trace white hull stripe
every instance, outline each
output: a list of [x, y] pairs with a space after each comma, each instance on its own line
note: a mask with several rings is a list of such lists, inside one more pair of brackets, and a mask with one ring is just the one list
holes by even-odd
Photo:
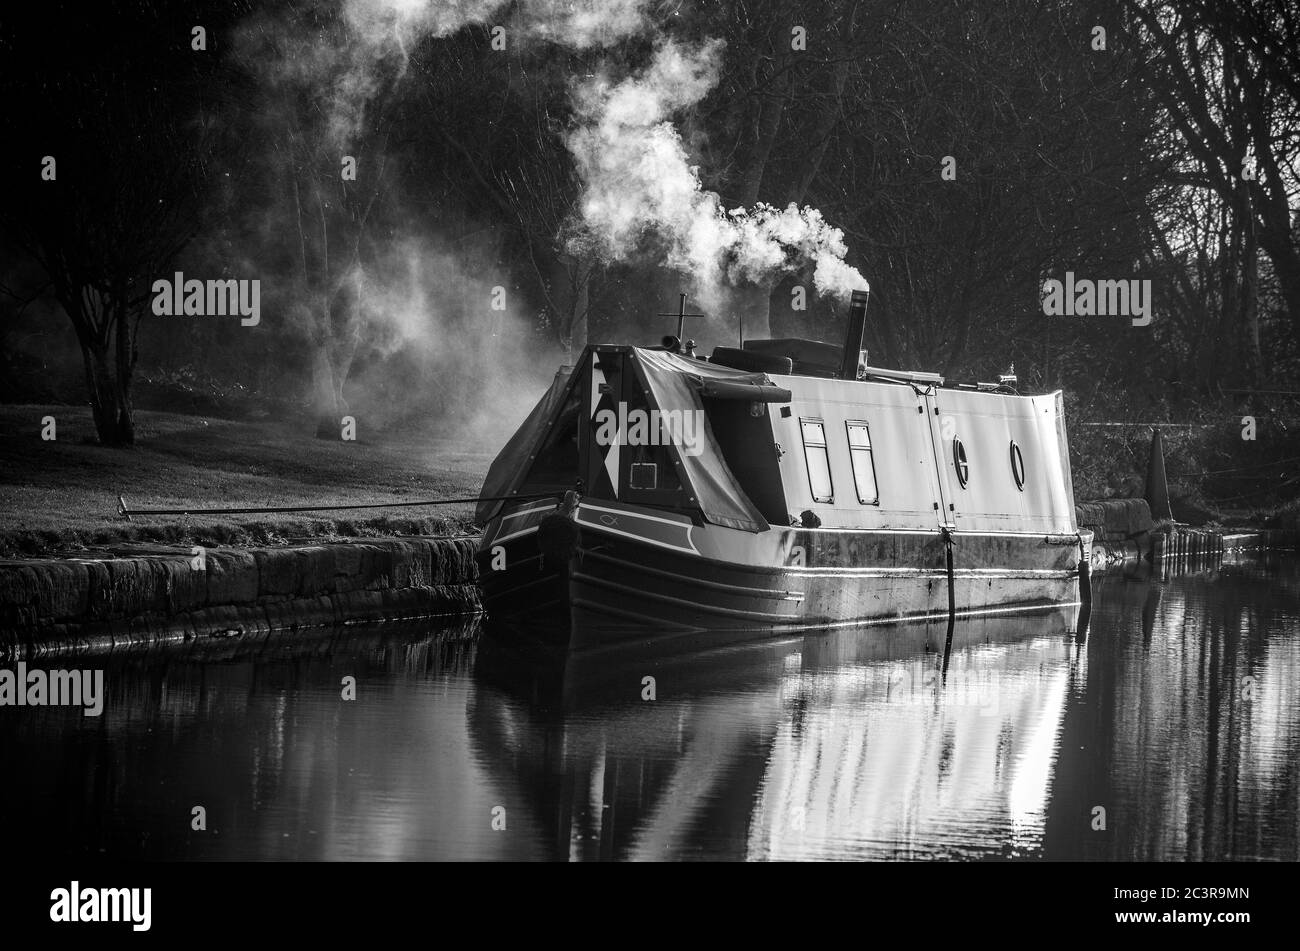
[[[931, 529], [879, 529], [857, 528], [813, 528], [773, 526], [778, 529], [795, 532], [807, 532], [819, 534], [832, 534], [919, 535], [938, 536], [940, 532], [938, 527]], [[954, 539], [965, 537], [1020, 537], [1058, 540], [1058, 544], [1064, 544], [1067, 538], [1072, 545], [1077, 543], [1076, 532], [1042, 531], [1033, 532], [1015, 531], [970, 531], [959, 529], [951, 529]]]
[[538, 526], [532, 526], [506, 535], [504, 535], [494, 538], [491, 543], [493, 545], [501, 544], [511, 540], [537, 532]]
[[691, 537], [693, 526], [688, 522], [582, 503], [578, 509], [577, 522], [587, 528], [632, 539], [651, 546], [694, 555], [700, 554]]
[[626, 509], [618, 509], [606, 507], [584, 501], [580, 505], [580, 511], [590, 511], [610, 514], [617, 516], [627, 515], [640, 520], [652, 521], [685, 528], [694, 527], [688, 518], [682, 517], [672, 518], [640, 511], [630, 511]]
[[[946, 580], [947, 574], [945, 569], [927, 569], [916, 567], [874, 567], [864, 566], [859, 568], [791, 568], [788, 573], [793, 576], [887, 577], [894, 576], [913, 576], [922, 575]], [[953, 573], [955, 578], [1018, 578], [1025, 577], [1059, 579], [1073, 578], [1076, 572], [1068, 569], [998, 568], [961, 569], [957, 567]]]
[[511, 522], [517, 520], [521, 519], [540, 511], [555, 509], [555, 503], [552, 501], [546, 501], [521, 508], [511, 512], [502, 517], [500, 526], [504, 527]]

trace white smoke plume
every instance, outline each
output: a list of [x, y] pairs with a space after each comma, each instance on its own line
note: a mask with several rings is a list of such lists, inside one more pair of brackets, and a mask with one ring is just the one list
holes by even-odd
[[[758, 205], [749, 209], [725, 209], [718, 194], [704, 189], [671, 118], [678, 112], [701, 101], [716, 84], [723, 43], [714, 39], [692, 47], [665, 39], [646, 69], [615, 82], [608, 70], [573, 89], [576, 125], [567, 138], [584, 186], [572, 245], [608, 261], [629, 259], [644, 249], [644, 238], [655, 236], [667, 245], [665, 264], [691, 276], [702, 290], [762, 281], [811, 266], [817, 293], [846, 299], [852, 289], [867, 286], [860, 273], [845, 263], [845, 237], [812, 207]], [[470, 25], [491, 26], [501, 20], [508, 44], [539, 42], [578, 49], [609, 45], [652, 29], [647, 14], [649, 0], [437, 0], [341, 0], [344, 29], [328, 36], [321, 32], [277, 30], [281, 42], [290, 44], [269, 68], [275, 79], [327, 91], [329, 136], [342, 147], [362, 128], [367, 108], [388, 82], [403, 75], [412, 47], [425, 37], [444, 37]]]
[[347, 20], [377, 45], [390, 42], [404, 47], [424, 36], [444, 37], [468, 25], [497, 23], [518, 34], [518, 40], [537, 39], [572, 48], [588, 48], [605, 45], [639, 33], [646, 28], [645, 10], [651, 0], [522, 0], [512, 12], [510, 0], [344, 0]]
[[628, 37], [640, 35], [648, 28], [646, 10], [651, 0], [526, 0], [520, 4], [512, 22], [524, 41], [539, 41], [573, 49], [587, 49], [608, 46]]
[[[319, 10], [305, 3], [289, 22], [264, 14], [253, 18], [241, 39], [247, 59], [258, 63], [264, 78], [275, 84], [285, 84], [324, 93], [329, 135], [339, 147], [348, 144], [364, 126], [365, 112], [387, 83], [404, 75], [413, 49], [421, 40], [447, 37], [468, 26], [501, 27], [508, 48], [541, 42], [576, 49], [603, 48], [647, 29], [646, 9], [652, 0], [523, 0], [512, 5], [511, 0], [314, 0]], [[334, 28], [320, 25], [330, 19], [322, 12], [333, 7], [342, 12]], [[272, 53], [257, 41], [272, 38], [277, 49]]]
[[578, 50], [608, 46], [647, 29], [645, 9], [651, 0], [522, 0], [512, 8], [511, 0], [343, 0], [344, 19], [349, 26], [345, 74], [335, 86], [335, 132], [343, 136], [359, 128], [366, 102], [375, 95], [385, 66], [404, 72], [412, 47], [423, 38], [443, 38], [471, 25], [502, 27], [504, 40], [509, 47], [541, 42]]
[[577, 249], [593, 251], [606, 261], [630, 259], [642, 251], [647, 237], [667, 243], [665, 264], [692, 276], [705, 292], [725, 284], [755, 283], [812, 265], [817, 293], [847, 299], [852, 289], [868, 287], [861, 274], [843, 261], [847, 252], [842, 231], [829, 225], [815, 208], [791, 205], [783, 209], [760, 203], [751, 209], [725, 209], [718, 194], [704, 189], [671, 118], [675, 113], [700, 101], [715, 86], [722, 42], [713, 40], [692, 48], [670, 40], [661, 44], [647, 68], [616, 83], [605, 73], [577, 86], [572, 94], [578, 124], [567, 137], [584, 187], [579, 209], [581, 220], [572, 241]]

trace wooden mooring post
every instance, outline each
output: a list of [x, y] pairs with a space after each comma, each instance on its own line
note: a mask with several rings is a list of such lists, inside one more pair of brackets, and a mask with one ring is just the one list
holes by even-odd
[[1195, 530], [1175, 530], [1169, 533], [1154, 535], [1151, 545], [1151, 557], [1153, 564], [1167, 568], [1186, 569], [1194, 567], [1206, 567], [1219, 565], [1227, 548], [1224, 535], [1218, 532]]

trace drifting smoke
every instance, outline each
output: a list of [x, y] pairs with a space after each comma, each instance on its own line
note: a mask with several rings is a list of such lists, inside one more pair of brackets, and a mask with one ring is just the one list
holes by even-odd
[[[716, 84], [723, 43], [715, 39], [691, 48], [669, 40], [662, 42], [648, 68], [616, 83], [606, 73], [575, 88], [573, 99], [578, 124], [566, 140], [584, 184], [578, 229], [570, 242], [572, 250], [593, 252], [604, 261], [627, 260], [642, 250], [644, 238], [652, 234], [668, 242], [666, 264], [691, 276], [703, 290], [724, 284], [757, 283], [811, 267], [817, 292], [846, 300], [853, 289], [868, 286], [860, 273], [844, 262], [847, 251], [842, 231], [829, 225], [817, 209], [792, 204], [783, 209], [761, 203], [750, 209], [725, 209], [718, 194], [704, 189], [671, 118], [676, 112], [700, 102]], [[645, 10], [650, 0], [524, 0], [509, 10], [510, 0], [344, 0], [343, 13], [348, 28], [340, 41], [304, 50], [286, 59], [295, 72], [330, 76], [330, 129], [337, 142], [345, 142], [361, 128], [366, 107], [390, 78], [401, 78], [412, 46], [425, 37], [445, 37], [469, 25], [489, 25], [498, 14], [510, 13], [505, 28], [510, 42], [543, 42], [579, 50], [606, 45], [651, 29]]]
[[468, 26], [500, 25], [511, 47], [541, 42], [577, 49], [603, 47], [645, 31], [648, 0], [524, 0], [512, 6], [511, 0], [342, 0], [337, 26], [332, 30], [311, 22], [336, 5], [330, 0], [319, 0], [317, 11], [308, 3], [289, 24], [268, 16], [256, 17], [244, 35], [273, 40], [276, 55], [245, 58], [259, 62], [264, 80], [314, 90], [325, 102], [332, 141], [344, 146], [364, 128], [366, 110], [387, 85], [404, 76], [413, 48], [422, 40], [447, 37]]
[[[395, 408], [405, 400], [391, 391], [384, 360], [418, 364], [418, 377], [444, 389], [449, 400], [470, 379], [478, 381], [478, 405], [503, 418], [518, 417], [520, 382], [533, 374], [539, 390], [547, 377], [524, 324], [536, 318], [518, 311], [514, 297], [504, 314], [486, 304], [507, 275], [482, 266], [500, 253], [490, 242], [480, 249], [429, 230], [427, 222], [405, 218], [391, 184], [371, 175], [387, 148], [378, 111], [410, 77], [410, 63], [419, 44], [474, 26], [489, 29], [513, 51], [530, 44], [588, 50], [655, 33], [650, 0], [306, 0], [284, 12], [256, 14], [240, 32], [237, 54], [270, 93], [266, 119], [268, 161], [284, 183], [265, 211], [261, 234], [274, 245], [289, 235], [295, 248], [314, 243], [314, 266], [300, 265], [301, 280], [281, 282], [281, 314], [298, 325], [300, 335], [331, 353], [313, 364], [325, 399], [331, 360], [342, 368], [349, 402]], [[607, 262], [648, 255], [648, 241], [656, 243], [655, 259], [691, 276], [704, 293], [811, 269], [817, 292], [844, 298], [867, 282], [845, 262], [844, 236], [813, 208], [758, 206], [727, 211], [717, 194], [704, 189], [672, 121], [675, 114], [702, 101], [716, 85], [723, 44], [715, 40], [689, 46], [660, 37], [649, 66], [630, 76], [610, 65], [595, 78], [573, 88], [574, 124], [566, 139], [582, 183], [579, 208], [569, 226], [570, 250]], [[314, 275], [340, 272], [333, 256], [348, 241], [348, 220], [326, 232], [303, 216], [340, 213], [329, 192], [341, 155], [359, 155], [363, 171], [346, 193], [364, 208], [368, 188], [384, 218], [365, 236], [370, 248], [365, 262], [350, 264], [345, 309], [331, 309], [336, 290]], [[504, 405], [486, 407], [483, 394], [500, 395]]]
[[581, 222], [570, 243], [574, 250], [592, 252], [607, 261], [626, 260], [642, 252], [647, 236], [667, 242], [666, 265], [689, 274], [706, 292], [725, 284], [757, 283], [811, 266], [817, 293], [847, 299], [852, 290], [868, 286], [860, 273], [843, 261], [847, 252], [842, 232], [826, 223], [818, 210], [793, 204], [783, 209], [761, 203], [750, 209], [725, 210], [718, 194], [704, 189], [670, 117], [677, 111], [700, 102], [716, 83], [722, 42], [714, 40], [692, 48], [669, 40], [660, 45], [651, 63], [639, 73], [615, 83], [605, 74], [578, 86], [572, 95], [578, 123], [566, 139], [585, 188], [580, 200]]
[[648, 27], [645, 10], [650, 0], [527, 0], [521, 3], [513, 21], [525, 40], [543, 42], [579, 50], [608, 46], [625, 38], [642, 34]]
[[[405, 50], [424, 37], [445, 37], [467, 26], [501, 22], [518, 40], [539, 40], [572, 48], [583, 49], [605, 45], [641, 32], [647, 27], [644, 10], [650, 0], [522, 0], [510, 11], [511, 0], [344, 0], [347, 21], [376, 48], [386, 46]], [[499, 19], [500, 14], [509, 14], [505, 21]]]

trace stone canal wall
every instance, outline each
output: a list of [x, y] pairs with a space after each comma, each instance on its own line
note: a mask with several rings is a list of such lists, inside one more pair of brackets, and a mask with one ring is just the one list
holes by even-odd
[[1079, 527], [1093, 530], [1095, 539], [1113, 541], [1130, 540], [1152, 532], [1154, 524], [1148, 504], [1144, 499], [1111, 499], [1076, 503], [1076, 520]]
[[361, 622], [476, 613], [480, 608], [476, 586], [475, 537], [372, 539], [253, 549], [197, 549], [129, 544], [79, 557], [37, 560], [0, 560], [0, 655], [29, 655], [47, 648], [100, 647], [194, 637], [263, 633]]
[[1076, 523], [1081, 529], [1093, 531], [1091, 561], [1093, 569], [1150, 559], [1154, 524], [1147, 501], [1141, 499], [1111, 499], [1099, 501], [1081, 502], [1076, 504]]

